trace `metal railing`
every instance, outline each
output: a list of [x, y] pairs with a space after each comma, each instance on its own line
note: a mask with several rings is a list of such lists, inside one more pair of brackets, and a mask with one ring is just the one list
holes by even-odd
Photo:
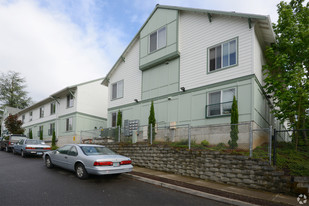
[[139, 125], [129, 133], [124, 131], [124, 128], [119, 127], [85, 131], [81, 131], [81, 142], [86, 143], [96, 143], [119, 142], [135, 143], [142, 142], [150, 144], [169, 144], [173, 146], [184, 147], [190, 149], [196, 148], [203, 149], [235, 151], [254, 158], [262, 158], [270, 162], [272, 161], [272, 127], [266, 128], [261, 128], [251, 122], [236, 124], [239, 130], [237, 143], [238, 145], [235, 149], [230, 149], [228, 142], [230, 140], [231, 124], [210, 125], [192, 126], [188, 124], [179, 125], [163, 122], [157, 126], [153, 130], [151, 125]]

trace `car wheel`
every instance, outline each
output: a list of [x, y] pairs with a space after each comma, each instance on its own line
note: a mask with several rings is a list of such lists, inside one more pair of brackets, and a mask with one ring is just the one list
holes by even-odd
[[16, 154], [16, 152], [14, 148], [13, 147], [12, 152], [15, 156]]
[[46, 167], [50, 169], [54, 167], [54, 165], [53, 165], [51, 160], [49, 156], [47, 155], [45, 158], [45, 163]]
[[88, 174], [83, 164], [79, 163], [78, 163], [75, 168], [76, 174], [76, 176], [80, 179], [86, 179], [88, 178]]
[[24, 159], [26, 156], [26, 155], [22, 149], [21, 151], [21, 155]]

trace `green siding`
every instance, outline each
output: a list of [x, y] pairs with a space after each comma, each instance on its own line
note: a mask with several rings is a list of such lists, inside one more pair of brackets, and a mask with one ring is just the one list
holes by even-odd
[[[140, 33], [140, 69], [145, 70], [157, 65], [165, 61], [171, 60], [179, 56], [178, 47], [178, 30], [177, 32], [178, 24], [178, 11], [174, 10], [158, 9], [148, 21]], [[153, 52], [149, 53], [149, 37], [151, 33], [155, 31], [165, 26], [166, 26], [166, 46]]]
[[180, 91], [179, 90], [179, 59], [176, 59], [171, 61], [167, 64], [162, 64], [151, 69], [149, 69], [145, 71], [143, 71], [142, 84], [142, 100], [152, 98], [169, 94]]
[[[164, 124], [169, 125], [169, 123], [175, 121], [178, 125], [183, 124], [191, 124], [192, 126], [207, 125], [230, 123], [230, 116], [210, 118], [205, 119], [205, 109], [208, 99], [208, 93], [210, 92], [232, 88], [236, 88], [236, 96], [238, 99], [239, 118], [240, 122], [245, 122], [252, 121], [251, 110], [253, 104], [252, 101], [252, 84], [255, 78], [254, 76], [248, 76], [248, 79], [240, 78], [236, 82], [235, 80], [213, 85], [206, 87], [202, 87], [198, 89], [188, 90], [185, 92], [178, 92], [173, 94], [160, 97], [154, 98], [155, 115], [158, 124]], [[123, 120], [127, 119], [131, 120], [136, 119], [140, 120], [140, 125], [147, 125], [150, 108], [150, 104], [151, 98], [148, 101], [144, 100], [135, 105], [130, 104], [126, 106], [109, 109], [109, 116], [112, 112], [116, 112], [120, 109], [123, 113]], [[111, 126], [110, 121], [107, 126]]]
[[253, 82], [254, 84], [254, 107], [253, 113], [254, 111], [254, 120], [260, 127], [265, 128], [269, 127], [269, 123], [270, 125], [272, 122], [270, 111], [270, 105], [267, 100], [260, 85], [256, 82], [257, 80]]

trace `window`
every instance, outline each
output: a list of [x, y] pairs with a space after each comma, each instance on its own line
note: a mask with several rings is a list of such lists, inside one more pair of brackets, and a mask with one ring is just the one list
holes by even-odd
[[40, 110], [40, 118], [43, 118], [44, 116], [44, 107], [41, 107]]
[[38, 137], [40, 137], [42, 132], [42, 136], [43, 138], [43, 126], [40, 126], [39, 129], [38, 133]]
[[74, 105], [74, 98], [73, 94], [69, 93], [71, 94], [67, 95], [67, 108], [73, 107]]
[[67, 118], [66, 121], [66, 131], [72, 131], [73, 127], [73, 119], [71, 118]]
[[112, 114], [112, 127], [116, 127], [117, 125], [117, 113], [115, 112], [113, 113]]
[[58, 149], [58, 152], [61, 154], [68, 154], [69, 151], [72, 146], [70, 145], [66, 145]]
[[54, 102], [50, 104], [50, 112], [51, 116], [53, 114], [55, 114], [56, 108], [56, 103]]
[[73, 147], [68, 151], [68, 155], [73, 156], [77, 156], [78, 154], [78, 152], [75, 146], [71, 146]]
[[32, 116], [33, 112], [31, 112], [33, 111], [29, 112], [29, 121], [32, 121]]
[[216, 46], [209, 49], [209, 72], [214, 71], [218, 69], [224, 68], [238, 64], [237, 63], [237, 41], [238, 40], [234, 39], [233, 40], [226, 42]]
[[55, 123], [51, 123], [48, 131], [48, 135], [51, 136], [52, 136], [53, 132], [54, 130], [55, 132]]
[[149, 37], [150, 44], [149, 42], [150, 47], [149, 48], [149, 52], [152, 52], [157, 50], [166, 46], [166, 27], [164, 27], [150, 34], [150, 39]]
[[22, 121], [24, 124], [25, 119], [25, 115], [22, 115]]
[[113, 84], [112, 85], [112, 100], [116, 99], [124, 97], [123, 96], [123, 89], [124, 85], [123, 80], [117, 82]]
[[231, 110], [233, 98], [235, 94], [235, 89], [233, 88], [234, 89], [229, 89], [215, 92], [209, 93], [209, 103], [207, 106], [207, 116], [209, 117], [214, 116], [225, 115], [229, 115], [231, 112]]

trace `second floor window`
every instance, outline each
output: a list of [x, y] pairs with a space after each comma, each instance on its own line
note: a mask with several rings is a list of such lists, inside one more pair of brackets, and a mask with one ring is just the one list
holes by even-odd
[[232, 66], [237, 64], [237, 41], [238, 40], [234, 39], [233, 40], [220, 44], [209, 49], [209, 58], [208, 56], [209, 62], [209, 72], [215, 71], [215, 70]]
[[210, 93], [209, 93], [208, 97], [209, 99], [209, 103], [207, 106], [207, 117], [225, 115], [230, 115], [231, 111], [232, 104], [234, 95], [235, 95], [235, 89], [233, 88], [231, 89], [223, 90]]
[[32, 121], [32, 117], [33, 113], [32, 111], [30, 112], [29, 113], [29, 121]]
[[24, 124], [25, 119], [25, 115], [22, 115], [22, 121]]
[[54, 102], [50, 104], [50, 112], [51, 116], [53, 114], [55, 114], [56, 110], [56, 103]]
[[74, 105], [74, 98], [72, 94], [68, 94], [70, 95], [67, 95], [67, 108], [73, 107]]
[[150, 53], [155, 51], [166, 46], [166, 27], [163, 27], [154, 32], [150, 34], [149, 43], [149, 51]]
[[123, 80], [117, 82], [113, 84], [112, 85], [112, 100], [115, 99], [122, 98], [123, 96], [123, 91], [124, 85]]
[[43, 118], [44, 116], [44, 107], [41, 107], [40, 110], [40, 118]]

